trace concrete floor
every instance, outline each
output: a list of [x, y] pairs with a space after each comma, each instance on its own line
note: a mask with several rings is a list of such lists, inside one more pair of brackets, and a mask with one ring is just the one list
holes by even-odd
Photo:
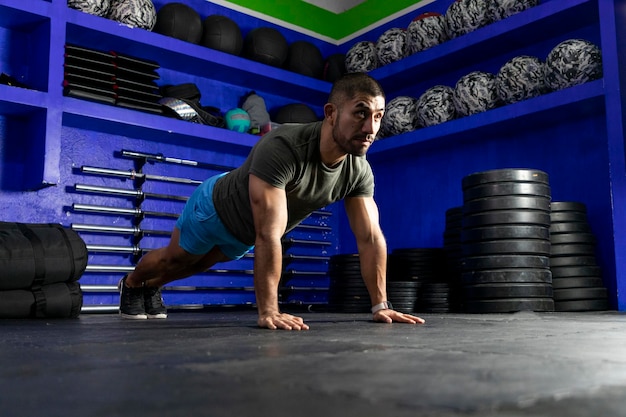
[[501, 315], [422, 315], [428, 322], [423, 326], [375, 324], [365, 315], [302, 312], [311, 330], [304, 332], [269, 331], [256, 328], [254, 311], [173, 312], [166, 321], [121, 321], [117, 315], [84, 314], [76, 320], [1, 320], [0, 416], [5, 417], [54, 416], [170, 416], [277, 416], [367, 417], [372, 416], [497, 416], [502, 417], [525, 416], [626, 416], [626, 314], [612, 312], [590, 313], [520, 313]]

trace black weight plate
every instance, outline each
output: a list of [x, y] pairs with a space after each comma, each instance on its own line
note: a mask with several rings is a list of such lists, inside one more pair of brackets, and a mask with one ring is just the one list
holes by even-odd
[[536, 225], [550, 227], [550, 214], [546, 212], [531, 210], [498, 210], [468, 215], [463, 217], [463, 228], [470, 228], [494, 225]]
[[550, 269], [538, 269], [517, 268], [513, 269], [497, 269], [485, 271], [475, 271], [465, 272], [461, 275], [461, 279], [464, 284], [506, 283], [548, 283], [552, 282], [552, 275]]
[[448, 209], [445, 212], [446, 217], [451, 217], [458, 216], [462, 214], [462, 206], [456, 206]]
[[528, 225], [501, 225], [499, 226], [492, 226], [469, 228], [463, 229], [461, 233], [461, 241], [464, 243], [476, 241], [494, 240], [501, 239], [536, 239], [551, 240], [548, 226]]
[[415, 303], [398, 303], [397, 306], [394, 302], [394, 309], [397, 311], [407, 313], [413, 312], [415, 307]]
[[348, 291], [361, 291], [365, 292], [367, 288], [363, 285], [356, 285], [336, 284], [332, 284], [332, 289], [337, 292], [344, 293]]
[[487, 284], [469, 285], [464, 287], [463, 291], [466, 300], [506, 299], [507, 298], [551, 298], [553, 295], [553, 289], [551, 284], [505, 283], [507, 284]]
[[591, 233], [559, 233], [551, 236], [550, 240], [552, 244], [570, 244], [574, 243], [595, 244], [596, 240], [595, 236]]
[[450, 302], [449, 298], [446, 298], [442, 297], [440, 298], [419, 298], [418, 301], [420, 305], [425, 306], [449, 306]]
[[412, 254], [410, 255], [418, 254], [422, 254], [427, 255], [436, 254], [441, 252], [441, 248], [437, 247], [435, 248], [429, 247], [427, 248], [397, 248], [392, 251], [392, 253], [397, 254]]
[[389, 300], [393, 302], [392, 303], [394, 306], [396, 301], [412, 301], [417, 299], [417, 293], [418, 292], [402, 294], [404, 293], [394, 293], [392, 292], [387, 294]]
[[551, 212], [566, 211], [574, 211], [586, 213], [587, 209], [585, 204], [580, 202], [573, 202], [553, 201], [551, 204]]
[[546, 256], [526, 255], [494, 255], [492, 256], [487, 256], [465, 257], [461, 260], [461, 266], [464, 271], [497, 269], [520, 268], [549, 268], [550, 264], [550, 258]]
[[558, 267], [585, 266], [598, 266], [597, 261], [595, 256], [562, 256], [558, 257], [554, 257], [550, 259], [550, 263], [551, 267]]
[[585, 276], [596, 276], [601, 277], [601, 268], [597, 266], [571, 266], [569, 267], [550, 267], [552, 274], [553, 278]]
[[601, 278], [597, 276], [593, 276], [591, 277], [577, 277], [557, 278], [553, 278], [552, 283], [554, 289], [577, 288], [603, 287], [603, 282]]
[[329, 273], [333, 273], [341, 275], [342, 274], [360, 276], [360, 267], [355, 265], [356, 266], [339, 266], [329, 265], [328, 269]]
[[387, 282], [387, 289], [418, 289], [421, 285], [422, 284], [418, 281], [394, 281], [390, 282]]
[[591, 228], [587, 222], [550, 222], [550, 234], [567, 233], [591, 233]]
[[340, 312], [350, 314], [368, 313], [370, 311], [368, 307], [367, 306], [359, 305], [347, 305], [343, 304], [339, 306], [339, 308]]
[[550, 212], [550, 199], [545, 197], [529, 196], [508, 196], [488, 197], [469, 201], [463, 205], [463, 213], [464, 215], [486, 211], [497, 210], [508, 210], [529, 209]]
[[591, 244], [552, 244], [551, 247], [550, 256], [554, 257], [563, 256], [595, 256], [595, 245]]
[[337, 272], [341, 273], [343, 272], [353, 274], [360, 274], [360, 267], [358, 264], [350, 265], [341, 265], [329, 264], [328, 266], [328, 270]]
[[585, 300], [563, 301], [555, 302], [555, 311], [560, 312], [570, 312], [593, 311], [604, 311], [609, 309], [609, 303], [607, 299], [599, 299], [595, 300]]
[[502, 196], [524, 196], [533, 196], [549, 198], [551, 197], [551, 190], [549, 185], [539, 183], [521, 182], [502, 182], [500, 183], [493, 183], [476, 186], [463, 190], [463, 202], [465, 204], [473, 200], [489, 197]]
[[468, 300], [464, 302], [465, 311], [469, 313], [507, 313], [521, 311], [539, 311], [543, 312], [554, 311], [555, 306], [553, 298], [520, 298], [514, 299], [477, 300]]
[[551, 212], [551, 222], [580, 222], [584, 223], [587, 222], [587, 214], [579, 212], [571, 211], [562, 211], [558, 212]]
[[365, 287], [361, 288], [343, 288], [340, 293], [345, 296], [357, 296], [362, 297], [360, 296], [365, 296], [369, 297], [369, 293]]
[[351, 274], [343, 272], [342, 273], [336, 274], [330, 274], [331, 280], [334, 282], [339, 284], [344, 283], [350, 283], [363, 282], [362, 278], [360, 274]]
[[535, 239], [518, 239], [516, 240], [502, 240], [475, 242], [469, 243], [463, 246], [463, 255], [467, 256], [495, 254], [514, 254], [518, 255], [522, 254], [541, 255], [549, 256], [551, 253], [551, 241]]
[[353, 254], [339, 254], [333, 255], [329, 258], [332, 260], [352, 260], [357, 259], [359, 258], [359, 254], [351, 253]]
[[358, 262], [342, 262], [340, 263], [332, 261], [329, 261], [329, 269], [339, 270], [360, 269], [360, 263]]
[[415, 312], [421, 313], [436, 314], [444, 314], [452, 312], [452, 308], [427, 308], [429, 307], [421, 309], [420, 310]]
[[462, 188], [464, 189], [478, 185], [487, 183], [500, 182], [530, 182], [549, 183], [548, 173], [536, 169], [514, 168], [512, 169], [496, 169], [473, 173], [465, 176], [462, 180]]
[[603, 299], [607, 298], [607, 289], [603, 287], [588, 287], [586, 288], [571, 288], [554, 290], [554, 300], [557, 301], [583, 300], [592, 299]]

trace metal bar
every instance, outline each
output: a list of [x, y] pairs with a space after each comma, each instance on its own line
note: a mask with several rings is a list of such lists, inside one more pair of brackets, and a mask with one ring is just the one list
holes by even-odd
[[295, 227], [295, 228], [300, 229], [306, 229], [322, 231], [332, 231], [332, 228], [328, 226], [312, 225], [304, 224], [300, 224]]
[[137, 159], [144, 159], [161, 162], [184, 165], [223, 171], [230, 171], [235, 168], [216, 164], [195, 161], [193, 160], [182, 159], [173, 157], [167, 157], [161, 154], [150, 154], [136, 151], [126, 150], [121, 151], [122, 156]]
[[119, 306], [115, 305], [90, 305], [92, 306], [83, 305], [81, 308], [81, 313], [106, 313], [104, 314], [117, 313], [119, 310]]
[[[132, 266], [108, 265], [87, 265], [86, 272], [128, 272], [132, 271], [136, 267]], [[218, 269], [209, 269], [204, 272], [204, 274], [239, 274], [252, 275], [254, 274], [253, 270], [240, 270]]]
[[171, 231], [150, 230], [146, 229], [142, 229], [136, 226], [130, 227], [110, 226], [98, 225], [76, 224], [71, 225], [71, 229], [79, 232], [95, 232], [108, 233], [127, 234], [131, 234], [136, 236], [141, 235], [171, 235]]
[[136, 268], [133, 266], [107, 265], [90, 265], [88, 264], [85, 271], [87, 272], [108, 273], [113, 272], [118, 273], [127, 272], [131, 272]]
[[321, 216], [332, 216], [333, 213], [329, 211], [321, 210], [318, 210], [314, 211], [310, 214]]
[[74, 186], [77, 191], [124, 196], [133, 197], [141, 199], [146, 197], [158, 199], [174, 200], [183, 201], [187, 201], [188, 197], [164, 194], [150, 193], [135, 189], [128, 189], [109, 187], [81, 184], [75, 184]]
[[284, 256], [283, 254], [283, 259], [298, 260], [306, 260], [325, 261], [329, 261], [331, 257], [325, 256], [305, 255], [285, 254]]
[[81, 172], [89, 174], [103, 175], [107, 176], [120, 177], [131, 179], [142, 179], [166, 182], [200, 185], [203, 181], [185, 178], [156, 175], [141, 173], [139, 173], [133, 170], [128, 171], [105, 168], [85, 166], [81, 166]]
[[[247, 292], [254, 291], [254, 287], [245, 286], [243, 287], [228, 287], [222, 286], [218, 287], [210, 286], [164, 286], [162, 290], [167, 291], [178, 292], [207, 291], [245, 291]], [[117, 293], [119, 290], [117, 285], [99, 285], [83, 284], [81, 286], [81, 290], [86, 293]], [[288, 286], [280, 286], [279, 290], [313, 291], [328, 291], [328, 287], [310, 287]]]
[[111, 292], [115, 293], [119, 292], [118, 286], [116, 285], [97, 285], [85, 284], [81, 284], [81, 290], [84, 292]]
[[304, 271], [290, 270], [286, 270], [282, 272], [283, 277], [284, 276], [312, 276], [327, 277], [327, 272], [321, 271]]
[[138, 217], [147, 216], [164, 217], [179, 218], [178, 214], [150, 211], [146, 211], [139, 208], [124, 208], [104, 206], [93, 205], [73, 203], [72, 207], [74, 211], [91, 212], [106, 214], [111, 214], [128, 215]]
[[288, 244], [297, 244], [312, 245], [329, 246], [333, 243], [326, 241], [315, 241], [311, 240], [311, 241], [307, 240], [290, 238], [285, 238], [287, 239], [283, 239], [283, 243]]
[[119, 253], [126, 253], [135, 255], [139, 255], [148, 252], [153, 249], [141, 248], [137, 246], [131, 246], [127, 247], [125, 246], [103, 245], [95, 245], [90, 244], [86, 245], [88, 252], [96, 252]]
[[279, 291], [301, 291], [305, 292], [310, 291], [321, 291], [325, 292], [329, 290], [329, 288], [327, 287], [304, 287], [288, 286], [284, 286], [286, 287], [281, 287], [280, 286]]
[[199, 291], [245, 291], [247, 292], [254, 291], [254, 287], [223, 287], [225, 286], [220, 287], [202, 286], [165, 286], [162, 290], [169, 291], [182, 291], [186, 292]]

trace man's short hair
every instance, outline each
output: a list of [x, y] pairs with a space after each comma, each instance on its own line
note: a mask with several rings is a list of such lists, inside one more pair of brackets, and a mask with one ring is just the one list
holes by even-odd
[[367, 74], [363, 72], [357, 72], [353, 73], [349, 73], [344, 75], [334, 83], [329, 96], [329, 102], [339, 106], [343, 101], [352, 99], [358, 94], [365, 94], [374, 97], [378, 97], [379, 96], [385, 98], [385, 94], [383, 89], [377, 81]]

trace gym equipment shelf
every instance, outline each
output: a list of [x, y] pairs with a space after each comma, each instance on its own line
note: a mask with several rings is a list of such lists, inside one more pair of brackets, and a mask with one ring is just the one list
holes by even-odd
[[415, 85], [416, 80], [431, 79], [436, 78], [442, 69], [479, 64], [501, 54], [514, 56], [519, 49], [583, 28], [597, 24], [598, 18], [598, 9], [594, 1], [584, 0], [563, 1], [559, 0], [547, 0], [525, 11], [476, 30], [470, 33], [447, 41], [436, 46], [370, 72], [382, 84], [386, 91], [394, 91], [403, 89], [408, 85]]
[[326, 99], [330, 87], [329, 83], [307, 77], [282, 69], [255, 62], [247, 59], [197, 45], [153, 32], [124, 26], [110, 20], [86, 14], [76, 10], [68, 9], [67, 42], [82, 45], [96, 45], [101, 50], [110, 50], [156, 61], [164, 68], [182, 72], [188, 75], [214, 79], [224, 83], [255, 90], [275, 91], [294, 100], [313, 103], [323, 103]]
[[523, 129], [526, 124], [531, 123], [535, 125], [561, 123], [568, 120], [573, 120], [589, 114], [604, 114], [604, 87], [603, 80], [596, 80], [585, 84], [554, 92], [523, 101], [425, 128], [395, 136], [391, 138], [379, 140], [372, 148], [370, 152], [372, 160], [376, 160], [399, 150], [403, 152], [410, 152], [427, 142], [436, 141], [437, 145], [452, 145], [476, 135], [501, 135], [506, 136], [506, 132]]
[[135, 138], [148, 138], [153, 141], [181, 144], [185, 142], [203, 141], [203, 148], [234, 152], [240, 154], [246, 154], [258, 139], [256, 136], [190, 122], [162, 116], [132, 111], [122, 108], [66, 97], [63, 101], [63, 125], [66, 126]]

